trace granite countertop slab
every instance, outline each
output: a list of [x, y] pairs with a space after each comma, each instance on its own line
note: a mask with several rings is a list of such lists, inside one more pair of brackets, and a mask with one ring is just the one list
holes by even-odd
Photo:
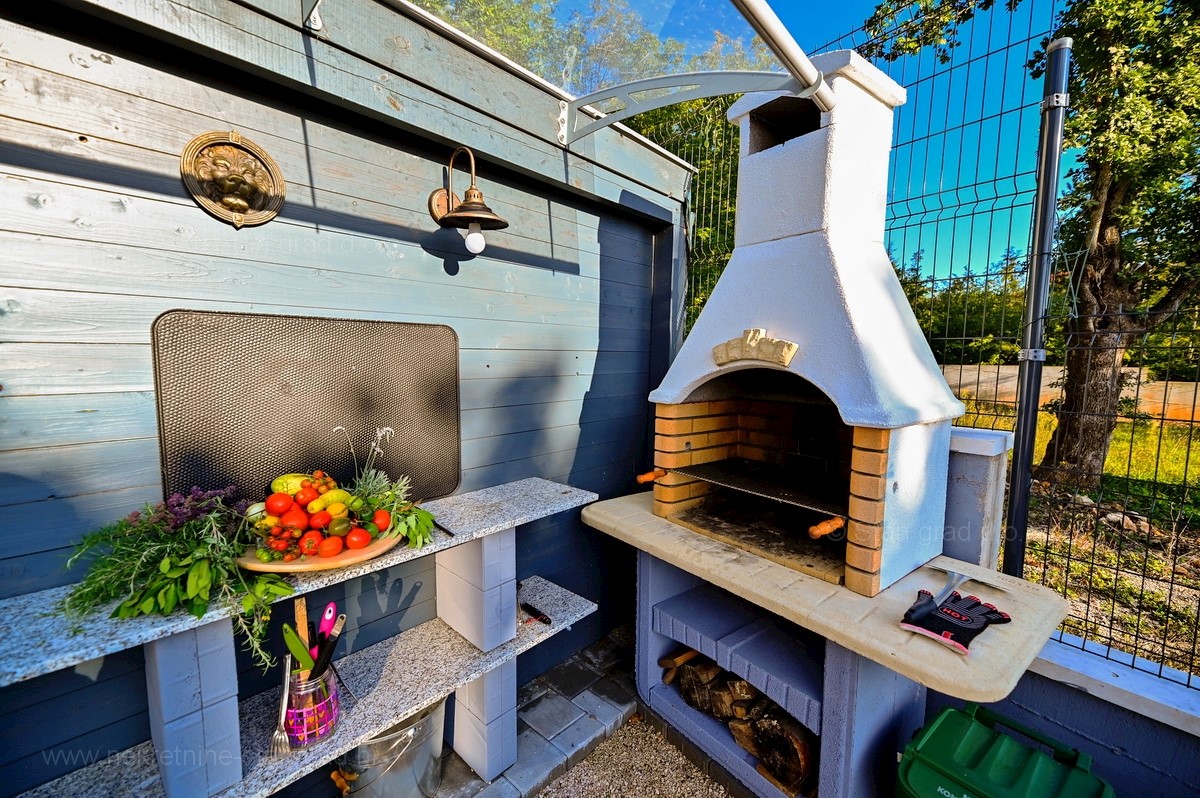
[[[255, 798], [269, 795], [418, 712], [595, 611], [596, 605], [537, 576], [522, 581], [517, 601], [531, 603], [551, 617], [553, 623], [518, 623], [516, 637], [488, 652], [482, 652], [437, 618], [334, 662], [343, 679], [342, 714], [334, 733], [324, 741], [294, 751], [282, 758], [271, 758], [267, 750], [278, 716], [279, 688], [273, 688], [239, 703], [243, 781], [219, 794], [220, 798]], [[159, 798], [164, 795], [152, 743], [146, 742], [24, 793], [22, 798], [56, 798], [67, 795], [77, 798], [106, 798], [115, 794], [138, 798]]]
[[[229, 617], [229, 609], [215, 604], [200, 620], [181, 610], [165, 617], [155, 615], [130, 619], [109, 618], [114, 605], [101, 608], [76, 626], [54, 609], [72, 589], [70, 585], [0, 600], [0, 686], [15, 683]], [[431, 543], [417, 550], [400, 545], [378, 557], [353, 566], [287, 577], [299, 595], [445, 550], [477, 538], [588, 504], [599, 498], [594, 493], [535, 477], [427, 502], [422, 506], [433, 514], [438, 525]]]
[[[585, 523], [709, 582], [929, 688], [961, 699], [987, 703], [1001, 700], [1008, 695], [1069, 610], [1066, 600], [1050, 588], [940, 555], [873, 597], [866, 597], [733, 546], [708, 538], [652, 513], [653, 495], [647, 491], [589, 505], [581, 514]], [[946, 571], [956, 571], [970, 577], [960, 592], [978, 596], [1012, 615], [1012, 623], [993, 626], [971, 643], [969, 656], [961, 656], [931, 639], [900, 629], [899, 622], [922, 588], [936, 593], [946, 581]]]

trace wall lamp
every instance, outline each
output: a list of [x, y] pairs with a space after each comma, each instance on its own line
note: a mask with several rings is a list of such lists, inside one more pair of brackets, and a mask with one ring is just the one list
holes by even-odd
[[[483, 195], [476, 185], [475, 159], [471, 150], [465, 147], [459, 147], [451, 154], [448, 170], [448, 188], [438, 188], [429, 195], [429, 211], [432, 217], [440, 226], [467, 229], [465, 243], [467, 250], [473, 254], [481, 253], [486, 245], [482, 231], [508, 228], [508, 222], [496, 214], [485, 204]], [[454, 161], [461, 152], [468, 156], [470, 167], [470, 185], [462, 201], [452, 193]]]

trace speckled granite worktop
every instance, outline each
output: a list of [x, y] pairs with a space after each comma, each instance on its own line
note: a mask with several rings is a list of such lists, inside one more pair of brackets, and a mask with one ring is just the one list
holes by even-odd
[[[333, 735], [325, 740], [276, 759], [269, 756], [268, 746], [277, 718], [279, 692], [277, 687], [241, 702], [239, 707], [243, 781], [220, 794], [220, 798], [255, 798], [269, 795], [446, 696], [595, 611], [596, 605], [537, 576], [522, 581], [517, 600], [535, 605], [552, 619], [552, 623], [518, 623], [516, 638], [488, 652], [482, 652], [437, 618], [335, 662], [336, 667], [353, 695], [342, 694], [343, 714]], [[164, 796], [152, 744], [147, 742], [29, 791], [21, 798], [106, 798], [117, 795], [144, 798]]]
[[[62, 614], [48, 612], [71, 590], [71, 585], [0, 600], [0, 687], [48, 673], [228, 617], [228, 609], [214, 605], [201, 620], [181, 611], [166, 617], [152, 616], [126, 620], [108, 618], [112, 607], [102, 608], [85, 620], [76, 631]], [[430, 544], [418, 550], [399, 546], [376, 558], [354, 566], [289, 577], [299, 595], [421, 557], [506, 529], [588, 504], [598, 498], [596, 494], [535, 477], [424, 503], [439, 525]]]

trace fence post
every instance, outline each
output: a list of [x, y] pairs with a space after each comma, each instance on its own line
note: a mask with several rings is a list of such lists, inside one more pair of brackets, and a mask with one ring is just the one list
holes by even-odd
[[1048, 45], [1041, 115], [1035, 200], [1018, 377], [1017, 413], [1013, 456], [1010, 474], [1009, 506], [1002, 571], [1007, 574], [1023, 577], [1029, 500], [1032, 478], [1033, 450], [1036, 437], [1042, 370], [1045, 357], [1044, 338], [1053, 250], [1057, 200], [1064, 122], [1069, 103], [1067, 88], [1072, 39], [1064, 37], [1055, 40]]

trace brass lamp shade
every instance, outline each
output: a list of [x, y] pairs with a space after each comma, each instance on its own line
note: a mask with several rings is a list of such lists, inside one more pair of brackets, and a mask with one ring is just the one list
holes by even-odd
[[466, 153], [470, 162], [471, 183], [463, 201], [459, 202], [457, 197], [446, 188], [438, 188], [429, 196], [429, 210], [432, 217], [440, 226], [466, 229], [473, 224], [478, 224], [481, 230], [496, 230], [508, 227], [508, 222], [494, 212], [485, 204], [483, 195], [476, 185], [474, 154], [467, 147], [460, 147], [455, 150], [450, 159], [448, 170], [448, 181], [452, 189], [454, 160], [461, 153]]

